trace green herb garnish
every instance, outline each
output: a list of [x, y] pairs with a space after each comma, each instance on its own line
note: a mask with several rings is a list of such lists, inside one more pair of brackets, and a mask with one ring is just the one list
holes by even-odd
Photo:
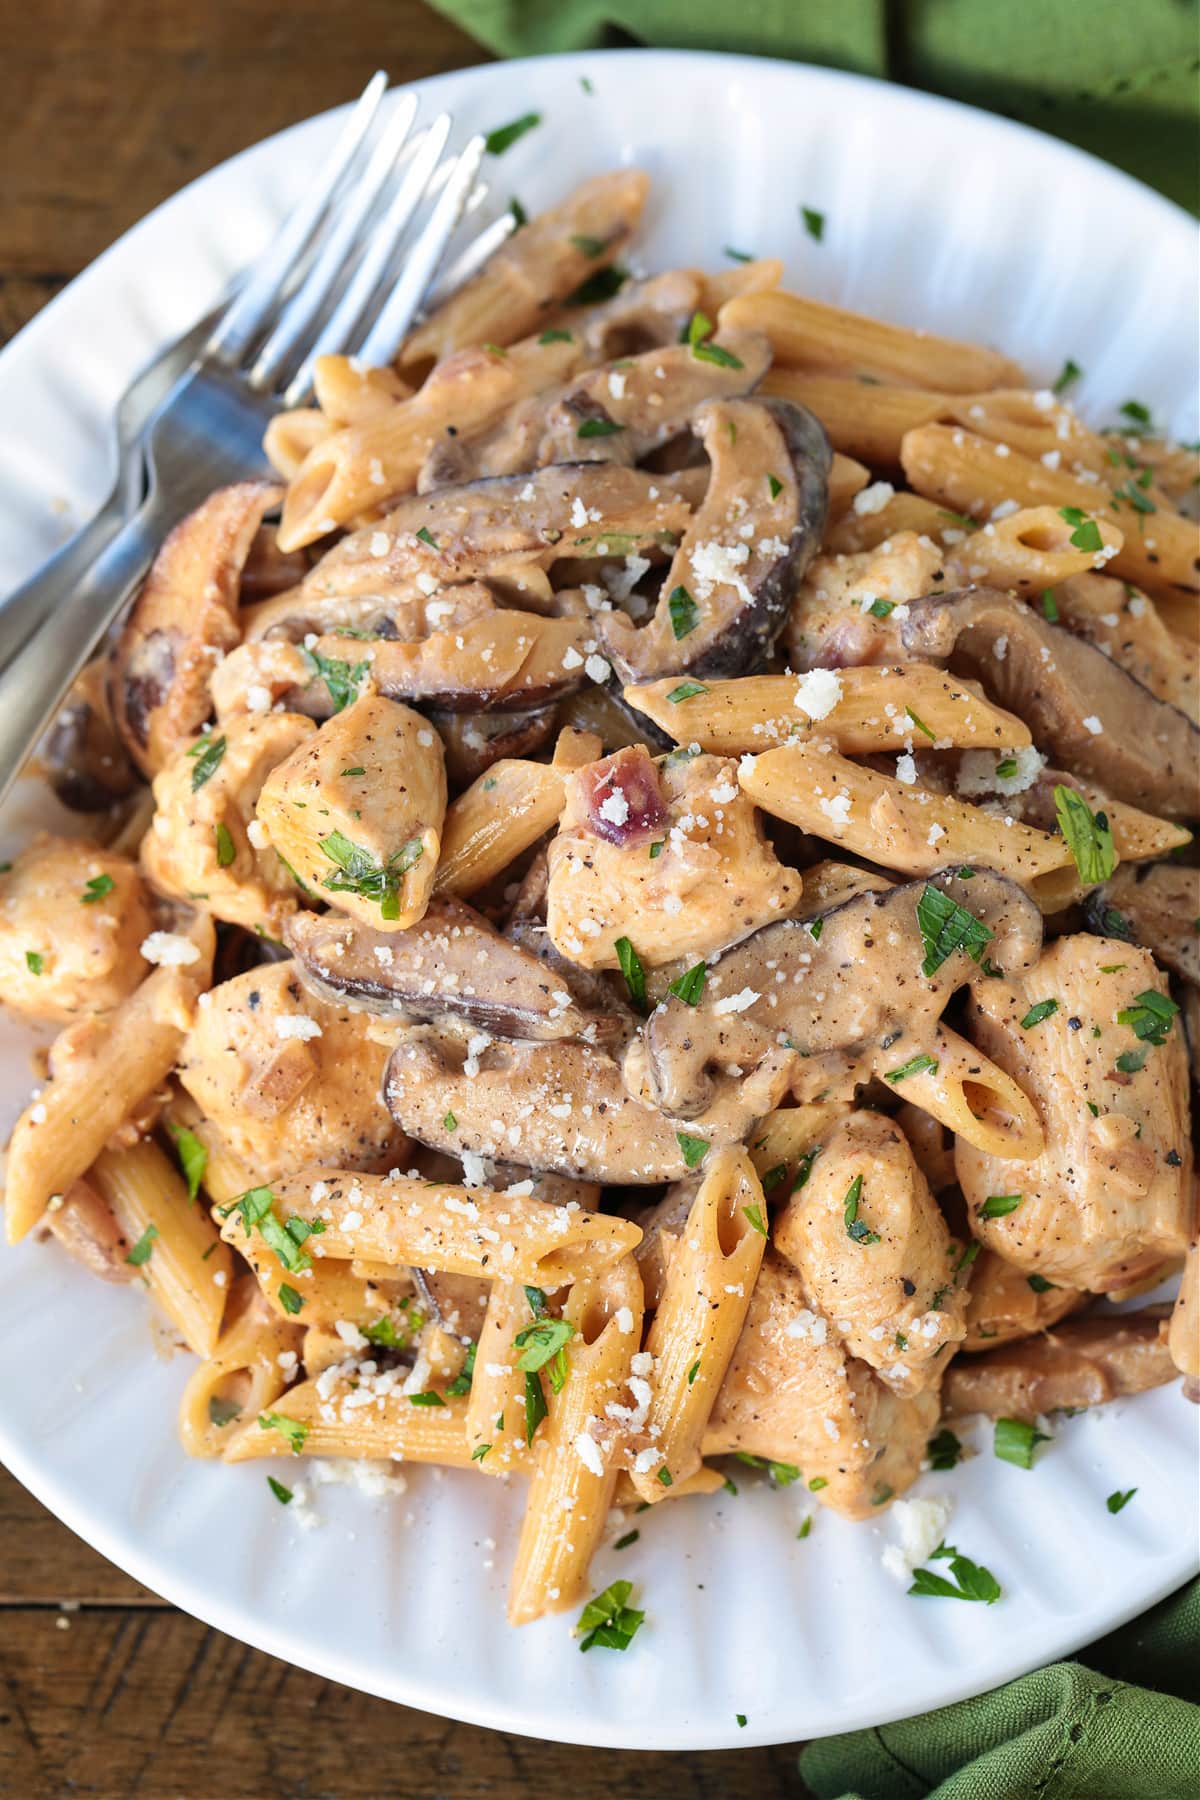
[[492, 130], [485, 136], [485, 150], [492, 155], [501, 155], [524, 135], [542, 123], [542, 114], [531, 111], [508, 124]]

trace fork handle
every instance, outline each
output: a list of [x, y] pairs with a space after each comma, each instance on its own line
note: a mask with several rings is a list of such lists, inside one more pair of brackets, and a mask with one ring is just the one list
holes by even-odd
[[126, 499], [122, 482], [119, 478], [99, 510], [24, 582], [0, 599], [0, 670], [26, 644], [40, 625], [57, 617], [132, 508]]
[[146, 572], [162, 536], [177, 521], [153, 493], [134, 516], [111, 539], [79, 577], [63, 587], [53, 611], [0, 671], [0, 800], [8, 792], [70, 686], [95, 649]]

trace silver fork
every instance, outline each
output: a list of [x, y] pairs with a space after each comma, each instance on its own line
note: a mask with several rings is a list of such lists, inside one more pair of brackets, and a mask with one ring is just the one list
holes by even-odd
[[[473, 190], [485, 143], [476, 135], [456, 157], [440, 160], [452, 123], [445, 114], [405, 148], [417, 108], [411, 95], [400, 101], [372, 151], [367, 148], [387, 79], [381, 72], [367, 86], [321, 173], [221, 316], [193, 363], [152, 415], [143, 438], [148, 491], [141, 505], [0, 674], [0, 799], [7, 792], [62, 698], [139, 583], [164, 536], [217, 486], [266, 472], [260, 444], [267, 421], [281, 405], [299, 405], [310, 391], [313, 364], [320, 354], [351, 351], [369, 363], [387, 360], [413, 319]], [[389, 265], [420, 206], [435, 192], [428, 219], [405, 252], [399, 279], [383, 299]], [[350, 250], [362, 247], [360, 261], [339, 295], [338, 286]], [[395, 191], [383, 201], [390, 178], [400, 169]]]

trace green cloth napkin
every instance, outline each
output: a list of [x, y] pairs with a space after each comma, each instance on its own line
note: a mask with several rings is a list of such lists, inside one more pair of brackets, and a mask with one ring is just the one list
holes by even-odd
[[1200, 114], [1200, 7], [1197, 0], [755, 0], [742, 6], [727, 0], [434, 0], [437, 6], [498, 54], [525, 55], [636, 44], [754, 53], [845, 68], [949, 96], [1060, 136], [1125, 169], [1193, 211], [1200, 211], [1200, 161], [1197, 156], [1197, 121]]
[[1200, 1599], [1198, 1580], [1081, 1654], [1087, 1660], [1065, 1662], [1025, 1675], [988, 1694], [891, 1725], [815, 1741], [801, 1754], [800, 1771], [816, 1800], [1152, 1800], [1197, 1800], [1200, 1790]]

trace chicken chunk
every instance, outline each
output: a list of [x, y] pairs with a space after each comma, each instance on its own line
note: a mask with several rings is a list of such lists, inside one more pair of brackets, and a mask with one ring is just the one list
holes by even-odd
[[797, 591], [783, 635], [790, 666], [797, 670], [844, 667], [862, 664], [899, 664], [912, 659], [902, 646], [894, 608], [940, 587], [944, 568], [941, 551], [928, 539], [910, 531], [897, 533], [878, 549], [815, 559]]
[[387, 1047], [372, 1042], [367, 1015], [322, 1000], [305, 989], [293, 964], [286, 962], [252, 969], [213, 989], [184, 1043], [179, 1062], [179, 1078], [230, 1149], [262, 1183], [310, 1163], [371, 1172], [387, 1170], [400, 1162], [408, 1145], [379, 1098]]
[[991, 1250], [983, 1250], [972, 1266], [966, 1318], [967, 1334], [961, 1347], [967, 1352], [984, 1351], [1029, 1336], [1055, 1324], [1084, 1305], [1088, 1298], [1087, 1294], [1068, 1287], [1045, 1282], [1042, 1277], [1032, 1277]]
[[799, 1274], [768, 1248], [737, 1345], [710, 1418], [702, 1447], [705, 1457], [737, 1450], [796, 1466], [821, 1502], [850, 1518], [868, 1518], [915, 1481], [940, 1409], [936, 1388], [905, 1399], [890, 1391], [864, 1364], [848, 1356], [823, 1316], [813, 1310]]
[[257, 808], [259, 821], [271, 843], [305, 883], [350, 916], [383, 930], [402, 930], [418, 922], [427, 907], [437, 869], [447, 797], [443, 750], [436, 731], [407, 706], [368, 694], [339, 712], [274, 769], [262, 787]]
[[822, 1142], [807, 1182], [794, 1193], [774, 1223], [775, 1246], [799, 1272], [811, 1300], [832, 1323], [848, 1351], [877, 1371], [881, 1379], [897, 1392], [910, 1394], [938, 1384], [946, 1350], [963, 1339], [967, 1296], [964, 1283], [955, 1278], [963, 1247], [952, 1239], [902, 1130], [890, 1119], [876, 1112], [858, 1111], [841, 1120]]
[[155, 927], [149, 900], [134, 864], [125, 856], [83, 841], [44, 835], [36, 839], [0, 876], [0, 991], [10, 1010], [38, 1019], [63, 1020], [109, 1011], [132, 992], [148, 971], [139, 947]]
[[631, 748], [582, 769], [566, 779], [563, 821], [549, 848], [548, 931], [555, 948], [585, 969], [620, 967], [617, 940], [629, 939], [644, 965], [653, 967], [676, 959], [685, 943], [692, 959], [706, 957], [744, 938], [764, 924], [788, 916], [800, 901], [801, 876], [780, 864], [764, 837], [756, 810], [738, 787], [735, 761], [710, 755], [668, 757], [656, 770], [644, 749]]
[[1040, 1114], [1046, 1144], [1038, 1157], [998, 1159], [959, 1137], [955, 1163], [976, 1238], [1021, 1269], [1068, 1286], [1101, 1292], [1128, 1286], [1163, 1260], [1186, 1249], [1192, 1158], [1188, 1120], [1188, 1075], [1185, 1043], [1163, 977], [1146, 950], [1082, 934], [1058, 937], [1034, 967], [1010, 979], [979, 982], [972, 990], [968, 1004], [973, 1040], [1022, 1086]]
[[270, 844], [254, 817], [255, 804], [270, 773], [311, 739], [316, 730], [311, 720], [295, 713], [264, 713], [235, 717], [170, 762], [154, 780], [155, 815], [142, 846], [142, 866], [149, 880], [161, 893], [176, 897], [199, 897], [216, 918], [280, 937], [283, 919], [296, 908], [303, 888]]

